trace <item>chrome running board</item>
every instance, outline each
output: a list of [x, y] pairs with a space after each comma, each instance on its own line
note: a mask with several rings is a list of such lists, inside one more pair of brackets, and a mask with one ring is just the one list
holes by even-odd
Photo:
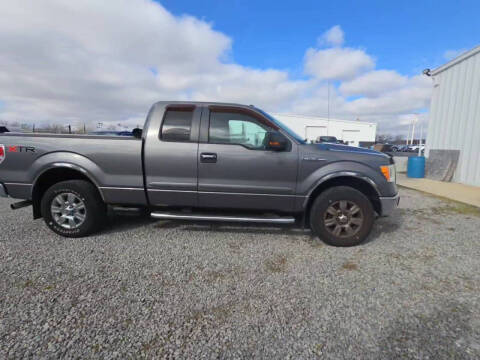
[[233, 216], [235, 215], [228, 216], [224, 215], [184, 213], [180, 212], [152, 212], [151, 217], [158, 219], [184, 220], [203, 221], [237, 222], [263, 223], [286, 224], [293, 224], [296, 220], [292, 217], [282, 217], [260, 216]]

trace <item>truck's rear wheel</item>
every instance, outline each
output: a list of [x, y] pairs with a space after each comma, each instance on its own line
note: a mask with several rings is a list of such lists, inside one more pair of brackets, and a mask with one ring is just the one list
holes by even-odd
[[338, 186], [326, 190], [315, 199], [310, 212], [310, 220], [311, 228], [315, 234], [327, 244], [335, 246], [354, 246], [359, 244], [364, 241], [372, 229], [374, 218], [374, 211], [371, 202], [363, 193], [353, 188], [346, 186]]
[[58, 183], [49, 188], [45, 193], [41, 201], [41, 211], [45, 222], [49, 228], [58, 234], [67, 237], [82, 237], [93, 233], [99, 230], [105, 221], [106, 217], [106, 207], [99, 195], [97, 190], [94, 185], [87, 181], [81, 180], [71, 180]]

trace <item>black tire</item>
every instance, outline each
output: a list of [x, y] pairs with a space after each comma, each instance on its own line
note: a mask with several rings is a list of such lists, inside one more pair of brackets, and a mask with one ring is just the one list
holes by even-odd
[[[322, 240], [329, 245], [345, 247], [358, 245], [364, 241], [369, 234], [372, 228], [374, 220], [374, 212], [372, 204], [368, 198], [361, 192], [353, 188], [346, 186], [338, 186], [327, 189], [323, 192], [315, 199], [310, 212], [310, 223], [312, 231]], [[332, 211], [337, 211], [336, 215], [331, 215]], [[339, 226], [341, 228], [340, 233], [336, 233]], [[357, 205], [359, 209], [356, 208], [352, 205]], [[344, 210], [340, 208], [342, 206]]]
[[[103, 202], [95, 186], [88, 181], [80, 180], [71, 180], [57, 183], [49, 188], [42, 197], [41, 204], [41, 212], [45, 222], [50, 229], [61, 236], [72, 238], [84, 237], [98, 231], [106, 221], [106, 206]], [[84, 221], [76, 227], [68, 229], [64, 227], [56, 221], [52, 212], [52, 204], [55, 200], [58, 204], [58, 196], [67, 196], [67, 194], [72, 194], [83, 203], [82, 209]]]

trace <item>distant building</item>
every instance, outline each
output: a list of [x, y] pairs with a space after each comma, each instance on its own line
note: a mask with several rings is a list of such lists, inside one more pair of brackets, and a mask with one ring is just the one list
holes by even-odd
[[320, 117], [288, 114], [273, 114], [274, 117], [285, 124], [299, 135], [309, 141], [314, 141], [320, 136], [333, 136], [353, 146], [359, 146], [360, 142], [365, 143], [374, 143], [375, 141], [377, 124], [371, 122], [330, 119]]
[[433, 78], [433, 94], [430, 108], [429, 125], [426, 142], [426, 154], [428, 158], [430, 150], [460, 150], [459, 161], [452, 181], [471, 185], [480, 186], [480, 45], [464, 53], [447, 63], [431, 71], [425, 71]]

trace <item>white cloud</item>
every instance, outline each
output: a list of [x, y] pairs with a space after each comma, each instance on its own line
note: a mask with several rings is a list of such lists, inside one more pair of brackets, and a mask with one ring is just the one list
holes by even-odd
[[403, 86], [407, 83], [407, 77], [401, 75], [394, 71], [386, 70], [375, 70], [362, 75], [350, 81], [342, 83], [339, 88], [342, 94], [347, 96], [358, 95], [362, 95], [370, 97], [375, 97]]
[[[375, 60], [363, 50], [342, 47], [344, 35], [340, 26], [335, 26], [322, 36], [324, 43], [335, 47], [320, 49], [308, 49], [305, 54], [305, 73], [311, 76], [303, 80], [293, 80], [287, 71], [246, 67], [229, 61], [233, 39], [213, 29], [211, 24], [190, 16], [174, 16], [158, 3], [150, 0], [85, 0], [76, 2], [56, 0], [33, 1], [18, 0], [0, 3], [0, 105], [0, 119], [30, 124], [53, 123], [70, 124], [80, 126], [84, 123], [125, 124], [141, 123], [150, 105], [157, 100], [203, 100], [237, 102], [257, 105], [273, 112], [294, 112], [323, 116], [327, 113], [327, 93], [326, 80], [344, 81], [330, 83], [330, 107], [332, 116], [370, 120], [374, 119], [394, 128], [400, 116], [423, 107], [428, 103], [430, 84], [423, 78], [408, 78], [394, 72], [374, 70]], [[347, 95], [362, 96], [354, 101], [346, 100]]]
[[429, 102], [432, 84], [431, 79], [421, 75], [418, 75], [408, 80], [408, 86], [403, 87], [386, 93], [374, 98], [364, 97], [351, 101], [345, 104], [344, 110], [349, 113], [353, 113], [365, 116], [370, 116], [386, 114], [403, 114], [414, 111], [414, 109], [421, 109], [427, 107]]
[[344, 33], [340, 26], [339, 25], [335, 25], [324, 33], [319, 39], [319, 44], [321, 45], [325, 44], [335, 46], [339, 46], [343, 45], [344, 41]]
[[314, 76], [318, 79], [329, 80], [348, 80], [365, 71], [373, 68], [375, 63], [372, 57], [366, 54], [363, 50], [348, 48], [331, 48], [319, 50], [311, 48], [307, 50], [305, 57], [305, 70], [306, 74]]
[[[373, 97], [362, 96], [354, 100], [348, 101], [343, 97], [340, 90], [333, 86], [330, 87], [330, 114], [331, 118], [349, 119], [358, 119], [376, 122], [379, 124], [379, 128], [384, 132], [390, 131], [394, 133], [399, 131], [406, 133], [409, 125], [400, 120], [406, 116], [411, 116], [412, 114], [428, 107], [432, 89], [431, 79], [423, 75], [419, 75], [410, 78], [406, 78], [406, 82], [404, 86], [394, 89]], [[294, 103], [292, 112], [308, 115], [315, 115], [326, 116], [327, 102], [327, 87], [324, 86], [317, 89], [310, 97], [301, 99]]]
[[[153, 102], [162, 99], [201, 99], [252, 102], [276, 108], [299, 93], [308, 83], [304, 81], [291, 81], [285, 71], [252, 69], [222, 62], [230, 50], [231, 39], [219, 32], [213, 30], [210, 24], [188, 16], [175, 17], [158, 4], [148, 0], [63, 2], [59, 1], [28, 2], [18, 1], [0, 4], [0, 12], [4, 17], [0, 27], [0, 97], [7, 104], [0, 115], [3, 119], [32, 122], [52, 120], [74, 122], [105, 120], [117, 121], [145, 114]], [[26, 22], [21, 19], [32, 19]]]

